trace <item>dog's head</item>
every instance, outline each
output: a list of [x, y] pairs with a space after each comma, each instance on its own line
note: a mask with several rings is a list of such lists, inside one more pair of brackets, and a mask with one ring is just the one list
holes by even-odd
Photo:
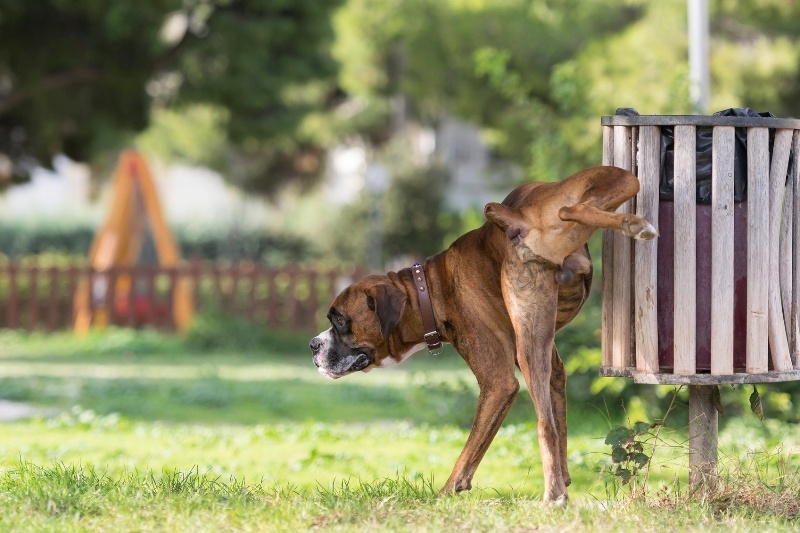
[[390, 347], [390, 336], [400, 321], [408, 300], [405, 292], [392, 282], [388, 276], [370, 276], [348, 287], [336, 297], [327, 316], [332, 326], [311, 340], [312, 359], [321, 374], [334, 379], [359, 371], [367, 371], [377, 367], [388, 366], [399, 361], [397, 357], [392, 355]]

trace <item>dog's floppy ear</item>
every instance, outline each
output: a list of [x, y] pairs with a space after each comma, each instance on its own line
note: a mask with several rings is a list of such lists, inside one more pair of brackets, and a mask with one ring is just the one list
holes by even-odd
[[375, 312], [379, 321], [382, 338], [388, 338], [389, 334], [399, 322], [402, 315], [403, 308], [407, 299], [404, 292], [392, 284], [379, 284], [367, 289], [368, 306]]
[[488, 221], [494, 224], [504, 231], [513, 245], [519, 244], [528, 232], [528, 226], [519, 210], [502, 204], [492, 202], [485, 205], [484, 213]]

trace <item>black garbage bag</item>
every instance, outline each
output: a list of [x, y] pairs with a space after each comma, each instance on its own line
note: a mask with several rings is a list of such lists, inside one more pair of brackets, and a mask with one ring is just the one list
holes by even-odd
[[[710, 204], [712, 193], [712, 163], [713, 127], [696, 127], [696, 202], [702, 204]], [[659, 195], [661, 200], [673, 200], [674, 180], [674, 128], [670, 126], [665, 126], [661, 128], [662, 139], [660, 184]], [[745, 201], [747, 196], [747, 150], [746, 146], [747, 134], [747, 128], [735, 128], [734, 173], [734, 201], [738, 202]], [[775, 117], [770, 113], [759, 113], [747, 108], [732, 108], [717, 112], [712, 116], [755, 117]], [[618, 115], [638, 115], [636, 111], [630, 108], [622, 108], [617, 110]], [[770, 131], [769, 147], [771, 152], [774, 132]]]

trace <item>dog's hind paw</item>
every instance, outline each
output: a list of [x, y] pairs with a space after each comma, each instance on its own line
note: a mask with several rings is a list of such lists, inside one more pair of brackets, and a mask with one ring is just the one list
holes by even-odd
[[545, 506], [551, 506], [555, 507], [564, 508], [567, 506], [569, 498], [566, 492], [556, 497], [545, 497], [542, 503]]
[[645, 220], [637, 216], [633, 215], [624, 219], [622, 226], [622, 232], [627, 236], [639, 240], [650, 240], [660, 235], [654, 226]]

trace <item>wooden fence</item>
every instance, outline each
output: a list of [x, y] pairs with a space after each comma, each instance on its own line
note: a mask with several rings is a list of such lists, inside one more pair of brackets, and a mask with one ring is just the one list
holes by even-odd
[[[271, 328], [304, 332], [316, 332], [325, 327], [327, 307], [342, 288], [364, 275], [366, 271], [317, 270], [294, 268], [270, 268], [250, 262], [229, 265], [195, 262], [176, 268], [166, 269], [150, 266], [115, 268], [102, 272], [80, 265], [44, 266], [6, 262], [0, 264], [0, 328], [52, 331], [72, 327], [75, 320], [75, 293], [81, 283], [88, 283], [91, 288], [91, 306], [93, 310], [104, 309], [109, 324], [136, 327], [150, 326], [165, 330], [175, 329], [172, 317], [173, 289], [178, 281], [189, 284], [195, 313], [216, 312], [248, 319]], [[123, 292], [119, 290], [122, 285], [129, 289]], [[121, 279], [126, 279], [127, 283], [117, 283]]]

